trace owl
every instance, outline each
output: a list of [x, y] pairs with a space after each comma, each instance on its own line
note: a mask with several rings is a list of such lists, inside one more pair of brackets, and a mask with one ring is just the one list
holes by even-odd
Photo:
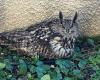
[[75, 14], [73, 18], [74, 19], [67, 19], [65, 18], [64, 20], [62, 12], [59, 12], [59, 17], [57, 18], [55, 18], [38, 23], [34, 25], [30, 26], [27, 28], [18, 29], [7, 32], [0, 33], [0, 46], [5, 46], [9, 48], [9, 49], [13, 49], [17, 51], [19, 52], [17, 53], [22, 53], [28, 56], [36, 56], [38, 55], [48, 59], [49, 59], [66, 58], [73, 53], [75, 44], [75, 42], [80, 33], [79, 30], [77, 22], [77, 16], [78, 18], [77, 11]]

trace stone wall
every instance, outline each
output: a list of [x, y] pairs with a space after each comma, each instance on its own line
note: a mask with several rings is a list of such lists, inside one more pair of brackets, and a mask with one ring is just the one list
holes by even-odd
[[27, 27], [33, 24], [38, 23], [42, 21], [53, 17], [57, 17], [57, 16], [60, 10], [61, 11], [64, 13], [64, 16], [70, 18], [68, 17], [73, 16], [73, 15], [77, 10], [78, 14], [78, 21], [80, 28], [81, 32], [85, 35], [100, 35], [100, 0], [0, 0], [0, 32], [7, 31], [5, 30], [10, 30], [18, 28]]

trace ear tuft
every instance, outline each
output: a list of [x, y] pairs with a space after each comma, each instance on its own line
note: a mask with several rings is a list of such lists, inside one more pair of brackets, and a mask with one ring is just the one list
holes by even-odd
[[60, 23], [63, 24], [63, 15], [61, 11], [60, 10], [59, 15]]
[[74, 23], [76, 23], [77, 17], [78, 17], [77, 12], [76, 12], [73, 19], [71, 23], [71, 27], [69, 28], [72, 28]]
[[74, 24], [76, 22], [77, 18], [78, 17], [77, 12], [76, 12], [72, 21]]

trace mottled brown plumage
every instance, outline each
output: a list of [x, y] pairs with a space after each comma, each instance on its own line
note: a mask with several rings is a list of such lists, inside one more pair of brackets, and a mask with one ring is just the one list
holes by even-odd
[[42, 57], [50, 59], [53, 58], [51, 59], [55, 58], [53, 59], [60, 58], [65, 58], [74, 51], [74, 47], [76, 39], [79, 36], [78, 25], [76, 22], [77, 18], [77, 12], [75, 15], [73, 19], [72, 20], [70, 19], [63, 19], [63, 17], [62, 12], [59, 12], [59, 18], [41, 22], [42, 23], [36, 24], [31, 26], [26, 29], [19, 29], [7, 32], [4, 32], [0, 34], [0, 44], [1, 46], [4, 45], [11, 49], [14, 49], [20, 52], [24, 53], [29, 56], [34, 55], [34, 56], [37, 55], [44, 56]]

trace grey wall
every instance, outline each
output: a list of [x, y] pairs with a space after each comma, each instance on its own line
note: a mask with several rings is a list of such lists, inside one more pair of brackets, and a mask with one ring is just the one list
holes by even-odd
[[78, 20], [78, 24], [79, 22], [81, 32], [85, 34], [83, 35], [100, 35], [100, 0], [0, 0], [0, 32], [6, 31], [7, 30], [11, 30], [17, 28], [28, 27], [29, 25], [37, 23], [49, 18], [56, 17], [57, 17], [57, 16], [60, 10], [61, 11], [62, 11], [66, 17], [71, 15], [72, 17], [73, 15], [77, 10], [79, 15]]

